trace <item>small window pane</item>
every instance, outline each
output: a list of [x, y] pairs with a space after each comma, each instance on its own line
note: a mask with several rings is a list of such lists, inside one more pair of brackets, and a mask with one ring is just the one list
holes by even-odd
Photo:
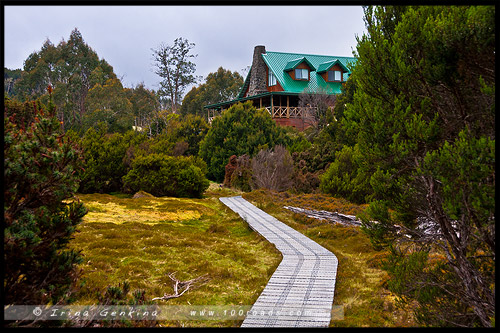
[[308, 70], [306, 69], [296, 69], [295, 72], [295, 78], [299, 80], [308, 80]]
[[334, 72], [332, 71], [328, 71], [328, 81], [334, 81]]
[[341, 72], [339, 71], [335, 71], [335, 81], [341, 81]]
[[295, 78], [297, 79], [301, 79], [302, 77], [302, 73], [301, 69], [296, 69], [295, 72]]
[[276, 85], [276, 78], [272, 72], [269, 72], [268, 80], [268, 84], [269, 86], [273, 86]]

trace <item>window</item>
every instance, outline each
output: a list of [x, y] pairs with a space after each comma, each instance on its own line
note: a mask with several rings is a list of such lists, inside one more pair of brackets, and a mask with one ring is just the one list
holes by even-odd
[[307, 80], [309, 79], [308, 74], [308, 70], [306, 69], [295, 69], [295, 79], [298, 80]]
[[342, 81], [342, 75], [340, 71], [336, 71], [334, 72], [335, 74], [335, 81]]
[[342, 81], [342, 72], [340, 71], [328, 71], [328, 81]]
[[277, 83], [275, 75], [270, 71], [269, 70], [268, 81], [268, 86], [275, 86]]

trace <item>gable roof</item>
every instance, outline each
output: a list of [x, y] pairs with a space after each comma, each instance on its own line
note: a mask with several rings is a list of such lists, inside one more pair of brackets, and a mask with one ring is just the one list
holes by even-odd
[[[284, 91], [294, 93], [301, 93], [305, 91], [316, 92], [320, 91], [337, 94], [341, 92], [341, 83], [337, 82], [327, 82], [316, 72], [311, 72], [309, 81], [300, 80], [293, 80], [286, 71], [293, 65], [297, 66], [305, 59], [312, 68], [318, 68], [323, 64], [332, 62], [332, 67], [336, 61], [345, 68], [348, 69], [349, 63], [353, 63], [357, 60], [353, 57], [345, 57], [303, 54], [294, 53], [274, 52], [269, 51], [261, 56], [270, 70], [276, 77]], [[350, 73], [344, 73], [344, 82], [347, 78]], [[328, 65], [322, 65], [322, 69]]]
[[300, 64], [304, 62], [310, 67], [312, 71], [313, 71], [317, 70], [315, 68], [306, 57], [300, 57], [302, 58], [295, 59], [288, 62], [285, 66], [284, 71], [289, 71], [294, 69]]
[[344, 71], [349, 72], [350, 72], [348, 68], [337, 59], [333, 59], [335, 60], [328, 61], [319, 65], [317, 72], [319, 74], [326, 72], [333, 66], [338, 64]]

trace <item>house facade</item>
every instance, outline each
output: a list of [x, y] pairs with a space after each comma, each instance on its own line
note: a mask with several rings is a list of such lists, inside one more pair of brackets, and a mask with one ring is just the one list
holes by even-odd
[[209, 123], [224, 110], [239, 102], [251, 101], [256, 108], [265, 108], [276, 122], [279, 125], [295, 127], [299, 130], [303, 130], [314, 123], [316, 109], [314, 105], [305, 105], [301, 98], [304, 94], [321, 94], [334, 95], [340, 93], [342, 86], [350, 75], [349, 64], [356, 62], [354, 57], [344, 57], [289, 53], [266, 51], [265, 46], [255, 46], [252, 64], [243, 86], [237, 98], [233, 100], [204, 106], [207, 111]]

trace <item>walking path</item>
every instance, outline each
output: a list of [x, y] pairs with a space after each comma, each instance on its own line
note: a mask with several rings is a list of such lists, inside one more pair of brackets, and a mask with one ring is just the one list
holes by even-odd
[[221, 202], [240, 215], [250, 226], [254, 230], [271, 242], [283, 255], [283, 259], [240, 327], [327, 327], [330, 322], [338, 260], [334, 254], [297, 231], [256, 207], [241, 197], [242, 196], [221, 198]]

